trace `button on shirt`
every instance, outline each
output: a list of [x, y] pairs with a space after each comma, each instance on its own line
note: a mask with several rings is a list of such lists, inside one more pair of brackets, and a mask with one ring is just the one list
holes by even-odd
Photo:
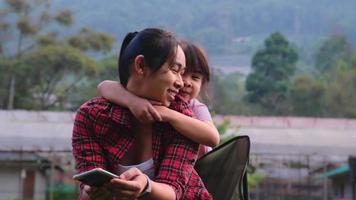
[[[101, 97], [97, 97], [83, 104], [77, 112], [74, 123], [72, 140], [73, 154], [75, 158], [78, 172], [83, 172], [96, 167], [100, 167], [112, 172], [117, 172], [120, 161], [130, 149], [135, 141], [132, 133], [134, 118], [128, 109], [119, 106], [111, 103]], [[198, 199], [212, 199], [193, 166], [197, 158], [198, 144], [184, 137], [173, 129], [168, 123], [155, 123], [153, 126], [152, 144], [153, 158], [155, 169], [155, 176], [154, 181], [170, 185], [174, 190], [176, 195], [176, 199], [185, 199], [189, 200]], [[176, 101], [172, 102], [170, 108], [187, 115], [191, 115], [188, 104], [184, 102], [177, 96]]]

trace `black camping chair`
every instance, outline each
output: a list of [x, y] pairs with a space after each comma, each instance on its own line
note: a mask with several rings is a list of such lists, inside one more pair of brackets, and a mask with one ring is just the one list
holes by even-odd
[[250, 141], [248, 136], [236, 136], [227, 142], [209, 152], [198, 160], [195, 166], [195, 168], [202, 179], [205, 185], [208, 190], [216, 200], [249, 200], [247, 181], [247, 167], [249, 159], [250, 145]]

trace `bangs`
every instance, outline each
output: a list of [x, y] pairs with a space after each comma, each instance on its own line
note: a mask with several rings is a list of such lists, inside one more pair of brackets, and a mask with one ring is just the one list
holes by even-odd
[[210, 73], [209, 66], [206, 55], [205, 54], [202, 49], [192, 44], [191, 44], [186, 43], [182, 45], [186, 58], [186, 72], [191, 73], [198, 73], [202, 75], [204, 80], [204, 82], [209, 82], [210, 78]]

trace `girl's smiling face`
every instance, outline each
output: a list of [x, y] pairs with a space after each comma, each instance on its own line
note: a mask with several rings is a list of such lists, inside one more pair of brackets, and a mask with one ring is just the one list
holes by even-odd
[[185, 72], [183, 76], [184, 87], [181, 89], [179, 94], [187, 101], [198, 97], [202, 87], [209, 82], [210, 78], [210, 69], [206, 55], [203, 50], [203, 49], [196, 45], [192, 43], [185, 41], [180, 41], [180, 45], [184, 52], [186, 59], [186, 68]]
[[195, 98], [199, 95], [203, 81], [203, 76], [201, 73], [193, 72], [185, 72], [183, 76], [184, 87], [181, 89], [180, 90], [180, 95], [187, 101], [191, 100], [191, 99]]

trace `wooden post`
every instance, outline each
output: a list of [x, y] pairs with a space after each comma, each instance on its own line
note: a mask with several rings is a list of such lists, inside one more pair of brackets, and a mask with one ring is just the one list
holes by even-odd
[[53, 178], [54, 174], [54, 166], [53, 151], [51, 151], [50, 154], [50, 159], [49, 159], [51, 163], [50, 177], [49, 192], [49, 200], [53, 200], [53, 196], [54, 176]]
[[352, 182], [352, 200], [356, 200], [355, 187], [356, 183], [354, 182]]
[[325, 174], [327, 171], [327, 165], [325, 157], [324, 156], [323, 169], [323, 200], [328, 200], [328, 192], [327, 177], [325, 175]]

